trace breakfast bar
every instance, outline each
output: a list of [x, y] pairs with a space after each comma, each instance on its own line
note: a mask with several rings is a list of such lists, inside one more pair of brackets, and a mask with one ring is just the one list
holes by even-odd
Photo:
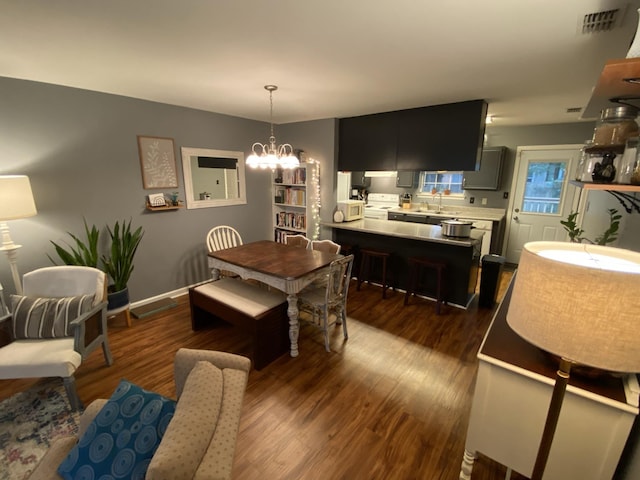
[[[443, 236], [441, 226], [365, 218], [357, 221], [334, 223], [321, 223], [325, 227], [333, 228], [334, 241], [341, 244], [347, 244], [361, 248], [381, 249], [392, 253], [391, 270], [391, 285], [406, 291], [409, 276], [408, 259], [415, 256], [425, 256], [445, 262], [447, 266], [445, 300], [450, 304], [465, 309], [474, 297], [480, 260], [480, 249], [483, 233], [472, 230], [469, 238], [459, 238]], [[426, 283], [427, 291], [435, 291], [435, 284]]]

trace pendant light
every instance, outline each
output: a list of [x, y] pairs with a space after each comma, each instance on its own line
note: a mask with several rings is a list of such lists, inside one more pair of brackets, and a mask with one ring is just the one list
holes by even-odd
[[300, 163], [297, 157], [294, 155], [292, 146], [289, 144], [283, 144], [276, 147], [276, 141], [273, 129], [273, 92], [279, 88], [275, 85], [267, 85], [263, 87], [269, 92], [270, 100], [270, 135], [268, 144], [264, 144], [257, 142], [252, 145], [252, 154], [247, 157], [246, 164], [252, 168], [270, 169], [281, 168], [288, 169], [298, 167]]

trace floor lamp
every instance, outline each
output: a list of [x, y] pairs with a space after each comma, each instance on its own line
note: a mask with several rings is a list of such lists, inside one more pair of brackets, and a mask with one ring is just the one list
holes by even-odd
[[531, 242], [524, 245], [517, 271], [512, 296], [507, 314], [507, 322], [514, 331], [530, 343], [559, 357], [559, 367], [531, 480], [542, 479], [551, 448], [572, 366], [579, 364], [614, 372], [640, 372], [640, 332], [638, 328], [640, 315], [640, 253], [611, 247], [560, 242]]
[[15, 175], [4, 175], [0, 177], [0, 233], [2, 241], [0, 249], [6, 253], [10, 267], [15, 287], [16, 293], [22, 294], [22, 286], [17, 267], [17, 251], [21, 246], [13, 243], [6, 221], [25, 218], [36, 215], [37, 212], [29, 180], [27, 176]]

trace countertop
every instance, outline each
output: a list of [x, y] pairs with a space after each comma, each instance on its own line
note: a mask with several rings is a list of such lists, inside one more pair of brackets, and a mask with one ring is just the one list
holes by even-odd
[[493, 208], [469, 207], [465, 206], [443, 206], [438, 214], [437, 209], [430, 206], [430, 211], [420, 211], [419, 204], [412, 204], [411, 209], [404, 209], [400, 207], [391, 209], [388, 211], [399, 213], [409, 213], [415, 215], [423, 215], [433, 217], [452, 218], [456, 218], [472, 220], [479, 220], [500, 221], [504, 219], [506, 213], [505, 209]]
[[440, 243], [468, 247], [482, 241], [481, 240], [485, 232], [477, 230], [471, 230], [471, 238], [461, 238], [447, 237], [442, 235], [442, 230], [440, 226], [414, 223], [393, 221], [366, 218], [360, 220], [336, 223], [332, 222], [321, 222], [321, 225], [327, 227], [396, 237]]

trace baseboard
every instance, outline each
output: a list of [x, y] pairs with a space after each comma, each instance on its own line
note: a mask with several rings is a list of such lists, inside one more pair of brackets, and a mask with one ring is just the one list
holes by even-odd
[[206, 280], [201, 282], [164, 293], [151, 297], [134, 302], [132, 302], [130, 306], [132, 309], [144, 306], [151, 303], [161, 300], [165, 298], [172, 298], [188, 294], [189, 288], [195, 287], [208, 282], [211, 280]]

